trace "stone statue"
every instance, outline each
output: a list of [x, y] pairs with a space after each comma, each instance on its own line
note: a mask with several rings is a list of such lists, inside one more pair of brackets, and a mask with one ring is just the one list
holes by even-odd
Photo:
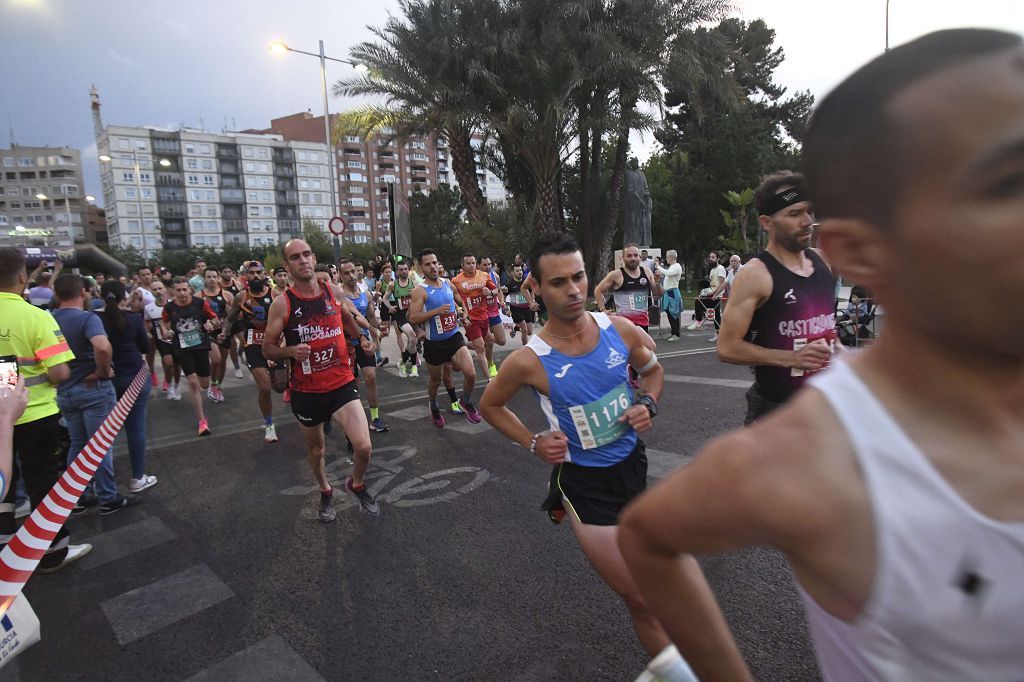
[[624, 189], [623, 224], [623, 243], [627, 244], [632, 242], [644, 246], [650, 246], [652, 241], [651, 231], [652, 199], [644, 173], [635, 167], [627, 170], [625, 178]]

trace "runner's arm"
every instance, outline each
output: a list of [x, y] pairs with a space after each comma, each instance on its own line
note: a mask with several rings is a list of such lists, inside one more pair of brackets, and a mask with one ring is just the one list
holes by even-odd
[[512, 398], [526, 383], [532, 372], [537, 370], [536, 356], [529, 349], [520, 349], [513, 352], [503, 361], [498, 376], [490, 379], [480, 400], [479, 407], [480, 413], [487, 422], [506, 437], [525, 448], [529, 448], [533, 434], [506, 405]]
[[[281, 296], [273, 300], [267, 315], [267, 325], [265, 329], [262, 350], [264, 357], [269, 361], [280, 362], [286, 359], [295, 357], [297, 346], [285, 346], [281, 344], [286, 318], [286, 311], [289, 305], [287, 296]], [[305, 347], [308, 355], [308, 344], [299, 344]]]
[[534, 287], [534, 281], [531, 274], [525, 276], [523, 281], [520, 286], [520, 293], [522, 293], [528, 305], [532, 310], [539, 307], [536, 301], [533, 289]]
[[348, 298], [337, 285], [332, 285], [335, 296], [335, 299], [340, 302], [342, 309], [342, 320], [344, 331], [350, 338], [357, 339], [362, 336], [362, 329], [370, 330], [371, 328], [366, 318], [362, 316]]
[[822, 339], [808, 344], [798, 352], [761, 347], [745, 340], [750, 327], [755, 311], [771, 294], [773, 285], [770, 273], [760, 261], [753, 260], [736, 275], [719, 332], [717, 343], [717, 353], [720, 360], [732, 364], [769, 366], [812, 369], [820, 369], [829, 356], [827, 343]]
[[605, 297], [609, 291], [613, 291], [622, 285], [622, 276], [620, 271], [616, 269], [606, 275], [598, 285], [594, 288], [594, 295], [596, 304], [599, 311], [606, 312], [605, 301]]
[[645, 268], [642, 268], [643, 273], [648, 275], [648, 280], [650, 284], [652, 295], [659, 297], [663, 295], [664, 289], [659, 279], [654, 276], [654, 274]]
[[414, 325], [423, 323], [430, 319], [437, 311], [425, 311], [426, 295], [425, 290], [421, 287], [415, 287], [410, 296], [410, 306], [407, 314], [407, 318], [410, 323]]
[[[220, 335], [222, 337], [226, 337], [234, 323], [240, 315], [242, 301], [244, 297], [241, 293], [237, 296], [233, 296], [230, 308], [224, 322], [222, 331]], [[230, 292], [225, 292], [226, 294], [230, 294]]]
[[452, 286], [453, 299], [456, 305], [456, 309], [464, 325], [468, 322], [468, 310], [463, 299], [455, 286]]

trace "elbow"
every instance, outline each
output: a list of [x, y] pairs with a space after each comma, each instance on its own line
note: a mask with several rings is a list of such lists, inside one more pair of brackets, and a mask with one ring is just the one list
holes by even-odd
[[719, 336], [716, 347], [716, 351], [719, 361], [729, 364], [743, 364], [741, 360], [735, 352], [735, 344], [727, 340], [723, 339]]

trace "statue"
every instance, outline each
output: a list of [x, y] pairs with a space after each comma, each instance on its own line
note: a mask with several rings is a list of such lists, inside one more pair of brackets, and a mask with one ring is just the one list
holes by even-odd
[[624, 187], [623, 226], [623, 244], [635, 243], [641, 246], [650, 246], [652, 241], [651, 231], [652, 199], [644, 173], [638, 167], [635, 158], [630, 163], [630, 167], [626, 172]]

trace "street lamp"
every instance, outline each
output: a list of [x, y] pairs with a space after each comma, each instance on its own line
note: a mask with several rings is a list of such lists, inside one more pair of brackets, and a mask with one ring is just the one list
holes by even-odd
[[[149, 266], [149, 257], [143, 210], [141, 186], [140, 169], [138, 155], [138, 150], [133, 147], [132, 150], [133, 159], [134, 177], [136, 185], [139, 214], [140, 227], [142, 236], [142, 246], [144, 262], [147, 267]], [[172, 164], [170, 160], [166, 158], [161, 158], [157, 163], [163, 167], [170, 167]], [[101, 162], [108, 163], [112, 162], [112, 157], [105, 154], [98, 157]]]
[[[293, 52], [319, 58], [320, 62], [321, 82], [324, 116], [325, 138], [328, 149], [329, 161], [329, 178], [331, 202], [331, 218], [336, 217], [339, 212], [337, 201], [337, 182], [335, 178], [335, 164], [337, 163], [330, 129], [326, 73], [326, 61], [329, 60], [349, 65], [358, 71], [363, 72], [368, 71], [368, 67], [364, 64], [342, 59], [327, 57], [324, 52], [324, 41], [320, 40], [318, 54], [295, 49], [289, 46], [285, 42], [279, 40], [271, 42], [268, 49], [278, 54]], [[340, 242], [338, 236], [332, 233], [334, 257], [336, 263], [340, 261], [341, 253]]]
[[[65, 211], [67, 216], [68, 234], [73, 245], [74, 242], [74, 236], [68, 195], [66, 186], [62, 185], [61, 189], [65, 205]], [[46, 201], [51, 199], [46, 194], [40, 193], [35, 196], [36, 198], [42, 201]]]

